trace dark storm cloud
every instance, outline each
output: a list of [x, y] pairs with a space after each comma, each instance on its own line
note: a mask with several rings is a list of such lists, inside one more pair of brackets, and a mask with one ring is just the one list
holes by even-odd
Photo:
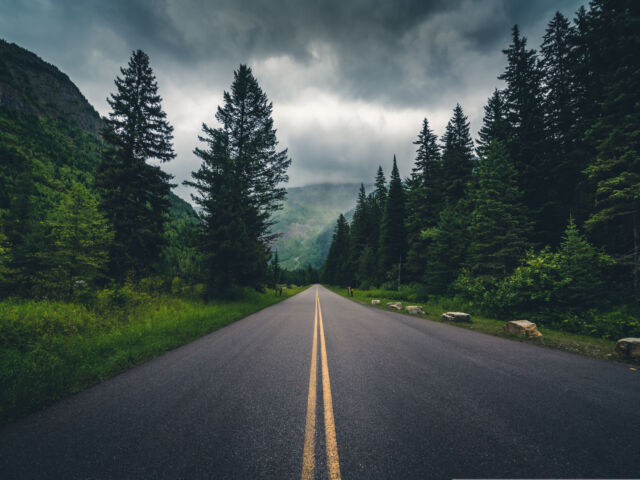
[[198, 163], [191, 153], [201, 121], [213, 122], [212, 115], [224, 89], [230, 85], [233, 69], [240, 63], [250, 63], [273, 104], [280, 139], [295, 159], [290, 175], [294, 184], [336, 179], [341, 171], [347, 181], [368, 179], [376, 167], [395, 151], [404, 174], [409, 172], [413, 148], [411, 144], [423, 116], [428, 115], [439, 134], [456, 102], [461, 102], [477, 131], [485, 100], [499, 83], [496, 78], [505, 65], [501, 50], [509, 44], [511, 26], [517, 22], [533, 47], [538, 47], [544, 27], [556, 9], [570, 17], [582, 2], [578, 0], [513, 1], [509, 0], [461, 1], [308, 1], [157, 0], [33, 1], [0, 3], [0, 35], [31, 50], [65, 71], [102, 113], [106, 113], [105, 97], [113, 89], [113, 78], [135, 47], [149, 52], [169, 117], [176, 128], [177, 161], [168, 167], [181, 182]]

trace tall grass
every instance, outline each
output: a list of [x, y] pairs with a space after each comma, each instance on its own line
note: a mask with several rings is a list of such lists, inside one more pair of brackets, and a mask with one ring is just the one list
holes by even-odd
[[129, 295], [123, 300], [117, 292], [103, 293], [91, 307], [75, 303], [29, 300], [7, 300], [0, 302], [0, 423], [19, 417], [121, 372], [128, 368], [217, 329], [299, 292], [302, 288], [286, 289], [281, 297], [275, 297], [273, 293], [246, 291], [240, 300], [204, 302], [198, 300], [140, 293]]

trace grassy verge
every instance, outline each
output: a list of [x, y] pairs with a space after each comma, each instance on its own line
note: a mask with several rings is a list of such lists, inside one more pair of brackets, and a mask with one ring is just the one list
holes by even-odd
[[91, 308], [73, 303], [27, 300], [8, 300], [0, 302], [0, 424], [24, 415], [161, 354], [298, 293], [307, 287], [284, 289], [281, 297], [275, 297], [272, 291], [266, 293], [246, 292], [242, 300], [205, 302], [162, 295], [153, 296], [138, 295], [136, 302], [118, 306], [111, 303], [106, 306], [95, 305]]
[[454, 300], [443, 298], [434, 299], [427, 302], [418, 302], [401, 298], [394, 294], [398, 292], [387, 292], [378, 290], [370, 291], [355, 290], [353, 298], [347, 295], [346, 289], [327, 286], [333, 292], [360, 303], [369, 305], [372, 298], [380, 299], [381, 305], [371, 307], [383, 309], [387, 311], [394, 311], [385, 306], [387, 302], [402, 301], [404, 306], [411, 305], [421, 305], [426, 315], [415, 315], [426, 319], [492, 335], [509, 339], [567, 351], [584, 355], [593, 358], [618, 360], [613, 354], [616, 341], [575, 334], [545, 327], [538, 327], [544, 337], [537, 339], [509, 336], [503, 333], [504, 321], [473, 315], [473, 323], [469, 324], [445, 322], [440, 320], [440, 315], [447, 311], [465, 311]]

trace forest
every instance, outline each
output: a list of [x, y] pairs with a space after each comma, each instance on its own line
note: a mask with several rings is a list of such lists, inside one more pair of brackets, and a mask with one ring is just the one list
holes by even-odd
[[568, 331], [608, 338], [640, 335], [640, 78], [640, 16], [636, 5], [594, 0], [587, 9], [581, 6], [572, 22], [559, 12], [548, 22], [539, 50], [532, 49], [515, 25], [510, 46], [503, 50], [507, 68], [497, 77], [505, 83], [488, 97], [477, 139], [472, 141], [469, 122], [460, 104], [455, 108], [440, 140], [425, 117], [417, 135], [415, 163], [409, 177], [402, 179], [394, 157], [388, 184], [382, 167], [378, 168], [372, 193], [361, 188], [352, 222], [341, 215], [337, 220], [329, 253], [321, 272], [322, 281], [329, 284], [369, 289], [398, 290], [410, 298], [453, 297], [468, 310], [496, 318], [526, 318]]

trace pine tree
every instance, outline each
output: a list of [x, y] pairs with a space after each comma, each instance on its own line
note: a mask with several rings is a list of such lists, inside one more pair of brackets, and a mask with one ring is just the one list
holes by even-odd
[[[203, 134], [198, 140], [206, 143], [208, 148], [196, 148], [193, 153], [203, 160], [199, 170], [192, 172], [193, 181], [183, 182], [196, 189], [198, 195], [192, 195], [193, 200], [201, 207], [199, 214], [201, 225], [199, 247], [204, 257], [205, 269], [207, 273], [207, 293], [209, 297], [227, 296], [236, 284], [244, 284], [243, 280], [254, 272], [256, 262], [266, 261], [266, 253], [261, 243], [250, 237], [244, 218], [249, 212], [245, 211], [251, 207], [245, 201], [246, 194], [242, 190], [239, 179], [235, 172], [235, 165], [228, 152], [228, 139], [225, 132], [203, 125]], [[258, 277], [258, 282], [262, 282], [262, 277]]]
[[113, 227], [115, 236], [111, 252], [111, 272], [121, 279], [129, 270], [138, 275], [149, 273], [153, 265], [158, 259], [165, 241], [163, 232], [169, 207], [170, 180], [172, 176], [163, 171], [159, 166], [148, 164], [149, 159], [164, 162], [172, 160], [175, 156], [172, 145], [172, 129], [162, 108], [156, 80], [149, 63], [149, 55], [138, 49], [132, 55], [126, 68], [121, 68], [121, 76], [115, 79], [116, 92], [107, 100], [112, 110], [109, 114], [103, 134], [107, 145], [97, 172], [97, 182], [101, 191], [103, 209]]
[[527, 49], [526, 37], [521, 37], [517, 24], [512, 29], [512, 44], [502, 52], [507, 56], [507, 66], [505, 72], [497, 78], [505, 81], [507, 85], [504, 91], [504, 97], [507, 110], [507, 117], [512, 129], [507, 146], [508, 152], [519, 175], [519, 182], [525, 204], [532, 213], [535, 223], [535, 240], [543, 245], [557, 241], [552, 228], [546, 224], [545, 219], [553, 213], [550, 198], [551, 178], [552, 166], [548, 160], [544, 122], [543, 100], [541, 83], [542, 73], [535, 50]]
[[478, 133], [478, 136], [476, 152], [479, 157], [485, 156], [492, 141], [496, 140], [505, 144], [509, 140], [510, 132], [510, 126], [506, 116], [506, 107], [503, 98], [503, 93], [496, 88], [484, 108], [483, 124]]
[[360, 259], [368, 242], [368, 237], [369, 207], [365, 190], [364, 185], [361, 184], [355, 209], [350, 229], [350, 242], [349, 267], [355, 274], [354, 276], [357, 283], [364, 279], [359, 277], [358, 270]]
[[349, 236], [350, 234], [349, 225], [343, 214], [340, 214], [335, 227], [329, 252], [322, 269], [322, 278], [323, 282], [335, 285], [347, 286], [351, 284], [353, 280], [349, 264]]
[[470, 194], [473, 210], [471, 214], [469, 229], [470, 242], [468, 261], [472, 273], [479, 275], [488, 275], [496, 277], [503, 277], [515, 267], [524, 254], [530, 227], [521, 199], [516, 172], [507, 156], [506, 148], [499, 141], [494, 140], [479, 161], [474, 175], [473, 188]]
[[541, 48], [541, 65], [543, 73], [544, 113], [548, 148], [547, 158], [553, 170], [550, 179], [549, 195], [550, 207], [545, 221], [556, 238], [560, 236], [567, 218], [571, 214], [578, 214], [580, 218], [585, 217], [584, 200], [586, 196], [586, 177], [581, 173], [586, 165], [587, 157], [582, 146], [584, 133], [584, 128], [577, 130], [578, 105], [576, 73], [576, 67], [572, 52], [571, 39], [574, 34], [574, 29], [563, 15], [557, 12], [546, 29]]
[[588, 177], [596, 186], [596, 209], [586, 225], [591, 228], [603, 224], [619, 224], [623, 233], [623, 246], [618, 253], [620, 259], [631, 266], [636, 294], [640, 291], [640, 112], [638, 108], [640, 104], [640, 58], [637, 53], [640, 49], [640, 4], [631, 0], [612, 2], [597, 0], [592, 3], [590, 23], [594, 32], [608, 32], [593, 41], [602, 64], [599, 70], [601, 83], [603, 87], [603, 97], [600, 104], [600, 115], [587, 133], [588, 140], [595, 146], [597, 153], [595, 162], [587, 168]]
[[466, 185], [470, 177], [473, 167], [473, 142], [470, 135], [468, 118], [464, 115], [461, 107], [458, 103], [454, 109], [452, 117], [447, 124], [444, 136], [442, 138], [443, 145], [442, 162], [442, 187], [444, 190], [446, 203], [454, 204], [464, 196]]
[[50, 229], [47, 248], [41, 254], [44, 268], [38, 282], [43, 293], [52, 293], [61, 297], [71, 297], [79, 287], [81, 289], [93, 286], [101, 274], [103, 274], [108, 260], [108, 252], [114, 235], [106, 219], [99, 210], [99, 201], [87, 188], [78, 182], [74, 182], [68, 192], [64, 193], [59, 203], [46, 217], [45, 223]]
[[404, 188], [399, 173], [395, 156], [394, 156], [393, 165], [388, 193], [380, 229], [380, 267], [379, 274], [386, 275], [393, 266], [402, 263], [406, 256], [405, 209], [405, 197]]
[[184, 183], [196, 188], [200, 194], [195, 200], [203, 207], [202, 218], [204, 227], [202, 250], [208, 254], [208, 269], [210, 273], [209, 290], [212, 295], [222, 294], [234, 284], [260, 288], [264, 283], [271, 242], [278, 236], [269, 230], [273, 223], [272, 214], [281, 207], [287, 191], [280, 185], [288, 180], [286, 170], [291, 162], [286, 150], [276, 151], [277, 141], [272, 116], [273, 107], [260, 87], [250, 68], [241, 64], [234, 74], [234, 80], [230, 92], [224, 92], [224, 106], [218, 108], [215, 118], [221, 126], [213, 129], [203, 124], [204, 135], [198, 138], [207, 143], [208, 149], [196, 148], [195, 154], [204, 160], [200, 170], [191, 174], [196, 181]]
[[408, 248], [406, 273], [408, 280], [421, 281], [426, 267], [426, 259], [428, 243], [423, 233], [426, 229], [434, 227], [437, 223], [442, 206], [441, 183], [442, 169], [440, 151], [435, 134], [431, 130], [425, 117], [418, 139], [414, 143], [417, 147], [416, 159], [411, 177], [408, 182], [406, 223]]
[[276, 249], [272, 262], [273, 276], [273, 288], [276, 288], [280, 280], [280, 275], [281, 273], [278, 255], [278, 253]]
[[469, 242], [468, 237], [468, 221], [465, 208], [462, 206], [446, 204], [441, 213], [437, 227], [427, 230], [425, 234], [429, 241], [425, 279], [430, 292], [437, 294], [448, 293], [452, 284], [459, 274], [462, 267]]

